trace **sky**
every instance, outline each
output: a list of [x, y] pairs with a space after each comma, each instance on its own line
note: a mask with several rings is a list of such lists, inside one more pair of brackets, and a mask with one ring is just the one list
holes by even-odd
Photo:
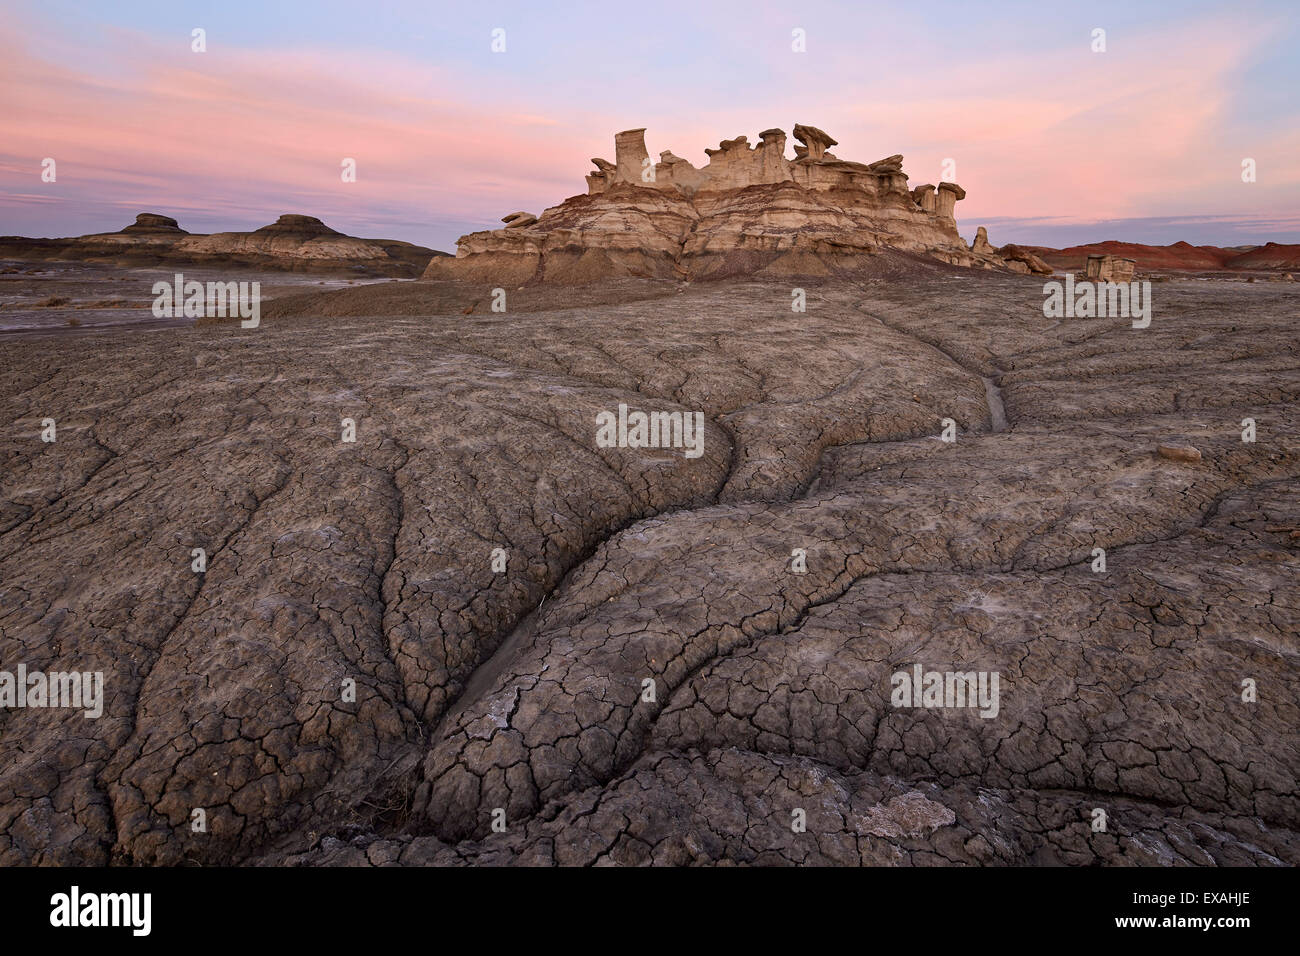
[[[701, 167], [718, 141], [803, 122], [838, 139], [836, 156], [865, 163], [901, 152], [912, 185], [952, 179], [968, 191], [957, 207], [959, 230], [969, 238], [984, 224], [992, 242], [1060, 246], [1107, 239], [1225, 245], [1300, 241], [1300, 2], [1015, 2], [843, 3], [710, 0], [600, 3], [358, 0], [184, 2], [180, 0], [0, 0], [0, 235], [59, 236], [118, 230], [144, 211], [174, 216], [190, 232], [254, 229], [288, 212], [314, 215], [348, 235], [401, 239], [452, 252], [464, 232], [498, 227], [501, 216], [520, 210], [536, 213], [584, 191], [592, 156], [613, 159], [615, 131], [644, 126], [651, 156], [667, 149]], [[356, 160], [356, 182], [343, 182], [343, 159]], [[53, 183], [41, 178], [46, 158], [55, 160]], [[204, 52], [193, 49], [195, 29], [204, 30]], [[1242, 181], [1246, 160], [1253, 160], [1254, 182]], [[794, 50], [794, 30], [803, 30], [805, 51]], [[492, 50], [497, 30], [504, 31], [504, 52]]]

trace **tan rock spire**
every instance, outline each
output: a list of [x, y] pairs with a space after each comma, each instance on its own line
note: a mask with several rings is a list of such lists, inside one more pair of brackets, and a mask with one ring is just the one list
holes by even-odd
[[535, 217], [523, 212], [504, 217], [505, 228], [462, 236], [455, 259], [433, 260], [426, 276], [451, 278], [496, 278], [501, 282], [579, 282], [610, 275], [704, 278], [742, 273], [825, 274], [875, 267], [870, 258], [890, 249], [955, 265], [1024, 271], [1039, 265], [998, 254], [983, 232], [972, 249], [956, 231], [955, 207], [967, 195], [960, 185], [948, 182], [909, 188], [900, 153], [866, 164], [841, 160], [827, 150], [839, 142], [817, 127], [797, 123], [793, 129], [795, 159], [785, 156], [786, 133], [777, 127], [761, 131], [757, 145], [741, 134], [704, 150], [707, 161], [701, 168], [665, 149], [652, 166], [642, 127], [615, 134], [615, 162], [593, 157], [596, 171], [587, 174], [587, 195], [573, 197]]

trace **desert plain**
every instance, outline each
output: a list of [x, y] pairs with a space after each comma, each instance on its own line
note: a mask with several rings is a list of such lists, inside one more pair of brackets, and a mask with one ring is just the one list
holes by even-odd
[[[1295, 864], [1300, 862], [1300, 295], [1294, 282], [1176, 278], [1151, 285], [1152, 319], [1044, 317], [1044, 277], [967, 269], [885, 251], [869, 276], [842, 278], [611, 279], [571, 286], [511, 285], [497, 313], [490, 282], [285, 278], [253, 330], [232, 322], [154, 322], [143, 307], [148, 269], [126, 299], [141, 323], [69, 326], [21, 296], [7, 299], [0, 376], [0, 652], [32, 669], [103, 672], [103, 716], [64, 709], [0, 710], [0, 864]], [[596, 416], [618, 408], [704, 414], [703, 452], [598, 445]], [[895, 705], [893, 676], [914, 669], [998, 674], [997, 711]], [[76, 270], [44, 276], [72, 314], [129, 281]]]

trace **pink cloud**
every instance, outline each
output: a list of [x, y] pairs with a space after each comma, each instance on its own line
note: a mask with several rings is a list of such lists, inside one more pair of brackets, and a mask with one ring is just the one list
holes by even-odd
[[[134, 36], [132, 66], [123, 74], [93, 80], [75, 66], [37, 60], [11, 40], [0, 49], [0, 81], [10, 105], [1, 121], [0, 182], [11, 200], [22, 194], [115, 197], [130, 208], [203, 208], [248, 195], [252, 207], [278, 195], [288, 211], [345, 213], [378, 202], [444, 216], [471, 218], [527, 199], [539, 207], [581, 190], [584, 159], [559, 121], [529, 108], [505, 109], [433, 95], [443, 80], [436, 69], [390, 57], [374, 60], [351, 56], [346, 71], [331, 53], [227, 50], [220, 55], [163, 49], [144, 37]], [[57, 184], [40, 184], [40, 161], [48, 155], [58, 162]], [[345, 156], [357, 160], [357, 182], [344, 184], [339, 176]]]
[[[1202, 213], [1255, 215], [1300, 211], [1300, 132], [1288, 129], [1233, 135], [1229, 107], [1235, 76], [1270, 32], [1267, 22], [1208, 19], [1138, 36], [1113, 36], [1109, 53], [1092, 54], [1084, 37], [1069, 46], [1014, 56], [973, 48], [964, 59], [918, 61], [917, 46], [875, 51], [870, 65], [830, 56], [811, 72], [806, 59], [768, 52], [777, 92], [739, 110], [715, 108], [685, 78], [660, 80], [634, 109], [593, 96], [579, 107], [555, 101], [543, 82], [519, 89], [479, 75], [469, 79], [392, 54], [323, 50], [255, 50], [218, 46], [203, 55], [129, 31], [113, 30], [110, 68], [81, 66], [75, 49], [40, 59], [25, 49], [21, 21], [0, 44], [0, 83], [6, 102], [0, 120], [0, 184], [10, 205], [43, 201], [111, 203], [126, 215], [143, 210], [222, 214], [249, 227], [283, 211], [307, 212], [341, 224], [455, 219], [486, 224], [517, 207], [537, 211], [583, 190], [589, 156], [610, 156], [614, 131], [645, 125], [651, 154], [668, 148], [702, 166], [704, 149], [722, 139], [801, 121], [823, 126], [841, 141], [837, 155], [866, 162], [901, 150], [913, 183], [939, 182], [944, 158], [957, 160], [956, 179], [969, 191], [958, 217], [1063, 217], [1079, 220]], [[1241, 156], [1254, 156], [1268, 175], [1249, 189], [1238, 177]], [[47, 155], [59, 161], [59, 183], [41, 184], [39, 163]], [[342, 158], [357, 159], [357, 183], [340, 182]], [[847, 78], [828, 88], [826, 76]]]

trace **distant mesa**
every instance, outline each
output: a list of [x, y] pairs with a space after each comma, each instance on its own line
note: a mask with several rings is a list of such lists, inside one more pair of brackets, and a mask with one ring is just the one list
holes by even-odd
[[309, 237], [322, 236], [341, 236], [342, 234], [325, 225], [320, 219], [311, 216], [292, 214], [282, 214], [276, 222], [259, 228], [254, 233], [258, 235], [279, 235]]
[[875, 275], [940, 268], [940, 264], [1022, 272], [1052, 272], [1039, 257], [1012, 248], [1011, 254], [1001, 253], [986, 241], [969, 247], [957, 233], [955, 207], [967, 194], [959, 184], [947, 182], [910, 187], [900, 154], [866, 164], [842, 160], [829, 150], [839, 143], [819, 127], [795, 124], [794, 160], [786, 157], [787, 133], [775, 127], [763, 131], [753, 146], [743, 134], [704, 151], [709, 160], [701, 168], [665, 149], [655, 163], [649, 158], [642, 127], [615, 134], [615, 159], [593, 158], [585, 195], [574, 196], [536, 216], [519, 211], [503, 218], [505, 227], [462, 236], [456, 257], [431, 260], [424, 277], [515, 284], [534, 282], [580, 283], [613, 276], [706, 279], [743, 275]]
[[133, 223], [116, 232], [61, 239], [32, 239], [21, 237], [0, 237], [0, 257], [27, 260], [69, 260], [134, 267], [163, 266], [169, 267], [249, 268], [282, 271], [331, 273], [383, 277], [419, 277], [432, 257], [445, 254], [398, 240], [377, 240], [352, 237], [336, 231], [317, 218], [298, 214], [283, 214], [274, 222], [250, 232], [192, 234], [182, 229], [175, 218], [155, 213], [140, 213]]
[[185, 231], [180, 228], [176, 219], [158, 214], [148, 213], [140, 213], [136, 218], [135, 222], [120, 231], [124, 234], [165, 234], [188, 235]]

